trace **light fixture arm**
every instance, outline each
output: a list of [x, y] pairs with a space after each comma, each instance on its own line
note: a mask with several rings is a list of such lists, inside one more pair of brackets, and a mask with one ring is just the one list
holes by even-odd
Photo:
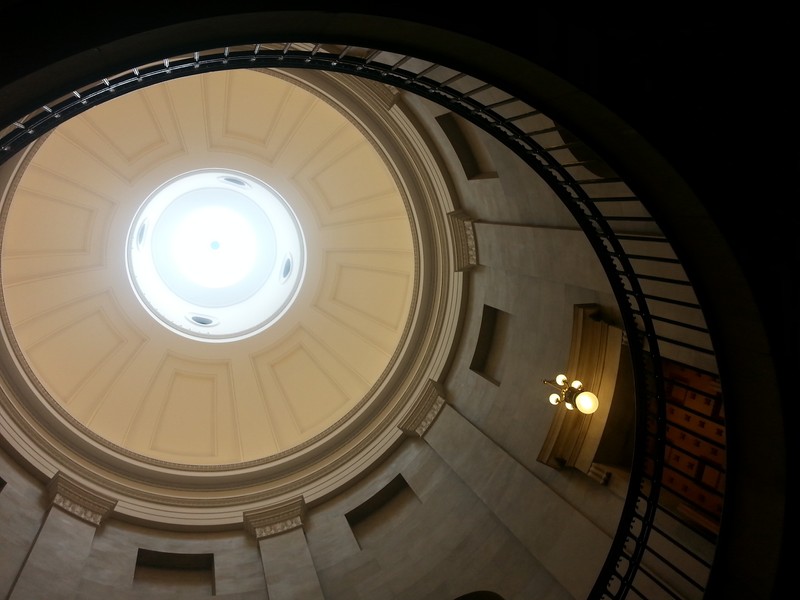
[[555, 380], [553, 380], [543, 379], [542, 382], [546, 384], [551, 386], [560, 391], [562, 391], [562, 386], [558, 385]]

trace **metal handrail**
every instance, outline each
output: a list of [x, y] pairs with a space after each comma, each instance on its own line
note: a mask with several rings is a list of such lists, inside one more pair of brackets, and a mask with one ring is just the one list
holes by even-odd
[[[0, 163], [61, 122], [118, 95], [170, 79], [211, 71], [238, 68], [317, 69], [354, 75], [386, 83], [436, 102], [488, 132], [526, 162], [555, 191], [586, 235], [606, 273], [619, 307], [631, 355], [636, 397], [636, 440], [628, 492], [611, 550], [591, 594], [591, 598], [622, 598], [644, 586], [657, 585], [666, 596], [679, 597], [663, 573], [666, 568], [678, 578], [688, 577], [660, 551], [664, 544], [680, 552], [691, 553], [657, 527], [656, 520], [673, 516], [660, 503], [666, 449], [666, 402], [661, 350], [664, 345], [679, 345], [704, 355], [715, 366], [712, 341], [691, 284], [664, 234], [641, 202], [596, 153], [535, 107], [495, 86], [470, 75], [426, 60], [376, 49], [309, 43], [258, 43], [197, 51], [132, 68], [63, 93], [0, 129]], [[688, 579], [691, 589], [702, 594], [711, 564], [692, 555], [705, 573]], [[680, 305], [687, 313], [686, 319], [676, 319], [660, 305]], [[651, 267], [668, 263], [673, 270], [668, 278], [654, 273]], [[651, 541], [658, 536], [659, 548]]]

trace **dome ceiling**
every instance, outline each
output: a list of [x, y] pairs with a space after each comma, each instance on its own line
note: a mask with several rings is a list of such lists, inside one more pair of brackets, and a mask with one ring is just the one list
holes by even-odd
[[[232, 70], [179, 78], [115, 98], [61, 124], [32, 151], [6, 206], [2, 253], [2, 293], [13, 347], [38, 395], [71, 425], [100, 444], [142, 460], [189, 466], [235, 465], [287, 454], [336, 428], [379, 387], [406, 336], [417, 287], [415, 244], [410, 208], [384, 156], [355, 120], [309, 89], [288, 78], [251, 70]], [[286, 202], [301, 229], [306, 253], [292, 264], [278, 256], [264, 272], [304, 268], [295, 296], [282, 315], [254, 335], [207, 340], [185, 335], [156, 318], [137, 297], [126, 267], [126, 242], [140, 207], [158, 188], [182, 175], [210, 169], [239, 174], [249, 182], [262, 182]], [[228, 314], [262, 310], [267, 301], [258, 297], [246, 308], [231, 307]], [[160, 261], [166, 250], [154, 242], [151, 256]], [[286, 224], [267, 216], [279, 233], [286, 230]], [[263, 233], [251, 234], [252, 239], [263, 241]], [[213, 324], [197, 319], [200, 328]]]

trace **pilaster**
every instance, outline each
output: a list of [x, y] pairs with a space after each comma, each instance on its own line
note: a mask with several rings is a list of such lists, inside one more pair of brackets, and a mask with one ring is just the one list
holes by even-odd
[[61, 473], [57, 473], [46, 487], [52, 504], [9, 596], [9, 600], [27, 600], [31, 598], [75, 598], [83, 574], [85, 562], [90, 553], [96, 530], [113, 511], [116, 501], [97, 494], [82, 484]]
[[325, 600], [303, 529], [303, 522], [305, 515], [305, 503], [302, 497], [287, 500], [262, 509], [247, 511], [243, 516], [243, 522], [246, 529], [257, 538], [269, 596], [270, 600]]

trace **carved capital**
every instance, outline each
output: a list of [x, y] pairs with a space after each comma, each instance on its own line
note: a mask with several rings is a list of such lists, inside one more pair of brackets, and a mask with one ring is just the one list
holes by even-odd
[[58, 472], [51, 480], [48, 485], [49, 496], [52, 504], [57, 506], [83, 520], [98, 527], [112, 512], [118, 501], [104, 497], [93, 492], [62, 473]]
[[455, 251], [456, 271], [464, 271], [474, 268], [478, 263], [477, 246], [473, 219], [467, 217], [463, 211], [455, 211], [448, 214], [453, 234], [453, 239]]
[[400, 429], [409, 436], [423, 437], [441, 411], [445, 401], [441, 387], [438, 383], [432, 380], [428, 380], [422, 392], [413, 405], [410, 412], [406, 416], [399, 425]]
[[246, 529], [258, 539], [264, 538], [297, 528], [302, 527], [305, 514], [305, 503], [303, 498], [299, 497], [281, 502], [265, 508], [244, 512], [243, 517], [243, 522]]

